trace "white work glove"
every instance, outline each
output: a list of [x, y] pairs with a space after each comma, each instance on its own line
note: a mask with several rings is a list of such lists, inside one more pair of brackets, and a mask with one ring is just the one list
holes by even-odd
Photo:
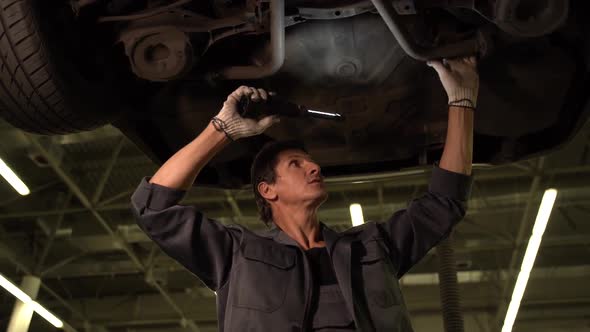
[[441, 82], [448, 96], [448, 104], [451, 106], [457, 106], [475, 109], [477, 105], [477, 101], [479, 86], [479, 77], [476, 66], [477, 66], [476, 58], [472, 56], [470, 57], [451, 59], [443, 59], [443, 61], [428, 61], [427, 65], [434, 68], [437, 72]]
[[244, 118], [239, 114], [240, 110], [239, 102], [242, 97], [249, 98], [252, 102], [266, 101], [268, 97], [267, 92], [262, 89], [258, 89], [251, 87], [241, 86], [229, 95], [218, 115], [211, 120], [215, 128], [219, 131], [223, 131], [231, 140], [235, 140], [246, 137], [258, 135], [263, 132], [273, 124], [281, 120], [277, 116], [266, 116], [259, 120]]

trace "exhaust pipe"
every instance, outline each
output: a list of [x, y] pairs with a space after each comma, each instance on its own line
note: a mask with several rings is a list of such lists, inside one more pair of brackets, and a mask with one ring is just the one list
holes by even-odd
[[221, 70], [220, 74], [222, 78], [235, 80], [248, 79], [257, 79], [273, 75], [282, 67], [285, 57], [285, 34], [284, 11], [284, 0], [271, 0], [270, 5], [270, 26], [271, 48], [272, 53], [271, 60], [267, 63], [261, 66], [254, 65], [246, 66], [233, 66]]

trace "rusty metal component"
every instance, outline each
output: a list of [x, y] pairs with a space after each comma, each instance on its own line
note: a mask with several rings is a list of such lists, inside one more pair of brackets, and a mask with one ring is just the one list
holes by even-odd
[[126, 49], [133, 71], [137, 76], [154, 81], [165, 81], [179, 78], [188, 72], [192, 66], [193, 60], [193, 51], [190, 41], [185, 33], [176, 29], [171, 29], [163, 31], [149, 34], [138, 40]]
[[408, 55], [418, 60], [425, 61], [435, 59], [456, 57], [470, 55], [478, 54], [481, 48], [481, 43], [485, 40], [481, 38], [473, 38], [453, 43], [430, 48], [426, 48], [416, 44], [406, 30], [398, 22], [399, 16], [393, 7], [388, 1], [382, 0], [371, 0], [380, 15], [401, 46]]
[[370, 0], [365, 0], [352, 3], [344, 4], [335, 7], [317, 6], [319, 7], [305, 6], [301, 6], [297, 7], [297, 17], [304, 20], [340, 19], [354, 16], [368, 12], [374, 9], [374, 8]]
[[415, 5], [421, 9], [432, 8], [464, 8], [472, 10], [496, 25], [500, 29], [510, 34], [523, 37], [538, 37], [553, 32], [564, 23], [568, 16], [570, 4], [570, 0], [507, 0], [487, 1], [465, 0], [417, 0]]
[[[107, 16], [99, 17], [97, 20], [98, 23], [108, 22], [129, 21], [145, 18], [158, 15], [174, 9], [183, 5], [191, 2], [193, 0], [179, 0], [167, 5], [155, 8], [151, 8], [141, 12], [133, 14], [127, 15]], [[92, 1], [90, 0], [84, 0], [87, 1]]]
[[412, 15], [417, 13], [416, 8], [414, 1], [415, 0], [394, 0], [392, 3], [394, 8], [399, 15]]
[[270, 7], [270, 30], [271, 48], [272, 52], [270, 61], [260, 66], [256, 65], [244, 66], [234, 66], [226, 68], [219, 73], [221, 78], [238, 80], [239, 79], [257, 79], [273, 75], [282, 67], [285, 57], [285, 37], [284, 0], [271, 0]]
[[82, 8], [92, 5], [98, 2], [100, 0], [72, 0], [74, 1], [70, 1], [70, 5], [76, 17], [77, 16], [78, 16]]
[[[212, 45], [221, 39], [247, 32], [257, 34], [270, 33], [270, 57], [263, 63], [254, 61], [250, 66], [229, 66], [212, 75], [224, 79], [257, 79], [273, 75], [283, 66], [285, 54], [285, 27], [311, 20], [328, 20], [354, 16], [371, 11], [375, 8], [406, 54], [420, 61], [478, 54], [482, 56], [490, 49], [489, 26], [483, 27], [463, 40], [427, 47], [417, 41], [399, 21], [400, 15], [412, 15], [425, 8], [469, 8], [511, 34], [522, 36], [537, 36], [553, 31], [566, 19], [569, 1], [547, 0], [499, 0], [495, 2], [477, 2], [473, 0], [448, 0], [444, 1], [424, 0], [363, 0], [343, 6], [330, 8], [298, 7], [295, 15], [285, 16], [285, 0], [270, 0], [270, 15], [259, 1], [250, 1], [247, 5], [249, 9], [233, 17], [214, 19], [175, 8], [155, 9], [127, 17], [118, 17], [130, 21], [120, 34], [120, 41], [124, 41], [134, 72], [140, 77], [158, 81], [174, 79], [183, 76], [193, 65], [193, 52], [199, 57]], [[209, 42], [198, 50], [193, 50], [187, 35], [194, 33], [207, 33]], [[176, 8], [188, 0], [180, 0], [168, 5]], [[345, 75], [352, 66], [348, 66], [342, 69]], [[174, 33], [168, 37], [171, 31], [178, 31], [186, 35]], [[169, 41], [161, 40], [171, 37]]]
[[177, 10], [178, 11], [172, 11], [147, 18], [135, 20], [127, 24], [120, 32], [120, 41], [130, 38], [134, 38], [140, 35], [160, 31], [167, 28], [174, 28], [187, 33], [193, 33], [204, 32], [208, 33], [220, 29], [234, 28], [246, 25], [252, 25], [250, 18], [243, 14], [225, 18], [218, 19], [214, 19], [201, 15], [190, 12]]
[[544, 35], [554, 31], [565, 22], [568, 16], [569, 8], [569, 0], [521, 0], [517, 1], [511, 0], [500, 0], [496, 2], [494, 22], [501, 29], [511, 34], [526, 37], [534, 37]]
[[[195, 62], [195, 58], [201, 55], [214, 43], [224, 38], [246, 32], [253, 32], [257, 30], [255, 24], [248, 21], [248, 18], [242, 15], [220, 19], [213, 19], [195, 14], [178, 11], [174, 11], [134, 21], [129, 23], [120, 31], [118, 41], [123, 43], [134, 73], [142, 78], [155, 81], [164, 81], [178, 78], [187, 73]], [[195, 33], [200, 33], [208, 39], [208, 43], [201, 49], [194, 49], [188, 36]]]

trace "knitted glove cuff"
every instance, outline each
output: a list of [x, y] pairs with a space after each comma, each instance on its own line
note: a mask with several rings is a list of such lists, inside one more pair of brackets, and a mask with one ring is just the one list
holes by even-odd
[[228, 132], [228, 127], [226, 122], [216, 116], [211, 119], [211, 122], [215, 129], [220, 132], [224, 132], [224, 133], [227, 137], [229, 139], [234, 142], [235, 138]]
[[477, 105], [477, 90], [469, 88], [460, 87], [449, 92], [448, 98], [449, 96], [448, 106], [454, 106], [465, 107], [475, 109]]
[[238, 115], [231, 112], [226, 112], [222, 111], [211, 120], [215, 128], [219, 131], [223, 131], [230, 140], [234, 141], [244, 137], [251, 136], [258, 133], [258, 132], [253, 131], [253, 129], [246, 126], [243, 119]]

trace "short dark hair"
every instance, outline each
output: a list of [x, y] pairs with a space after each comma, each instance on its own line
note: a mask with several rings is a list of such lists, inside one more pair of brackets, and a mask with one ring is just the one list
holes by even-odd
[[275, 141], [265, 144], [255, 157], [251, 167], [251, 182], [260, 218], [269, 227], [273, 220], [272, 211], [270, 205], [257, 189], [258, 185], [262, 182], [266, 182], [270, 184], [274, 184], [276, 180], [276, 174], [275, 169], [279, 160], [278, 157], [281, 152], [288, 150], [300, 150], [306, 153], [308, 153], [302, 142], [293, 140], [288, 141]]

